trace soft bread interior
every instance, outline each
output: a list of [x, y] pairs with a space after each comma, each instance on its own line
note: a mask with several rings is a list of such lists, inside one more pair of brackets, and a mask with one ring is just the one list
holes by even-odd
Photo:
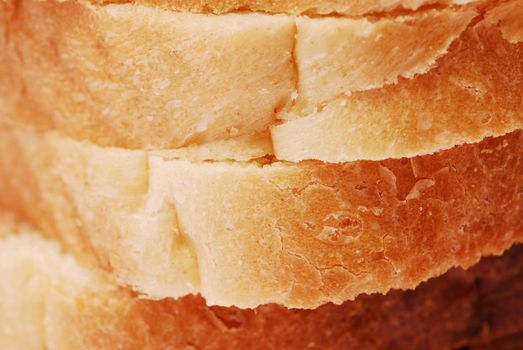
[[520, 316], [523, 309], [522, 293], [523, 250], [518, 246], [498, 258], [487, 258], [469, 271], [456, 269], [409, 292], [394, 291], [386, 295], [361, 296], [355, 302], [347, 302], [340, 306], [325, 305], [313, 311], [291, 310], [275, 305], [266, 305], [253, 310], [240, 310], [236, 308], [208, 307], [201, 298], [192, 296], [178, 300], [168, 299], [157, 301], [146, 300], [128, 291], [114, 287], [101, 275], [80, 265], [54, 242], [44, 240], [29, 227], [14, 222], [12, 217], [0, 213], [0, 319], [0, 348], [12, 350], [60, 350], [83, 349], [112, 350], [116, 349], [137, 350], [150, 350], [195, 348], [214, 349], [320, 349], [359, 348], [369, 346], [376, 348], [408, 347], [413, 348], [423, 347], [429, 342], [437, 348], [456, 348], [487, 343], [497, 339], [496, 344], [503, 344], [503, 339], [523, 331], [523, 323]]
[[0, 273], [2, 277], [0, 281], [0, 315], [2, 322], [0, 329], [0, 345], [1, 349], [20, 350], [67, 349], [59, 345], [61, 340], [53, 338], [54, 329], [65, 327], [55, 320], [47, 317], [53, 313], [51, 300], [58, 298], [62, 298], [68, 301], [68, 307], [76, 308], [75, 299], [80, 291], [86, 288], [98, 289], [101, 293], [107, 287], [97, 275], [82, 267], [71, 257], [62, 253], [58, 243], [44, 240], [28, 226], [15, 224], [12, 216], [0, 213]]
[[[522, 43], [518, 43], [519, 0], [499, 4], [482, 2], [464, 6], [427, 8], [414, 12], [362, 18], [330, 17], [325, 18], [245, 13], [214, 15], [183, 13], [133, 4], [92, 5], [85, 2], [27, 1], [20, 2], [15, 16], [8, 16], [0, 25], [9, 41], [4, 43], [5, 74], [1, 76], [4, 92], [1, 97], [8, 121], [56, 130], [72, 138], [89, 140], [99, 145], [138, 149], [166, 149], [191, 147], [209, 143], [211, 148], [232, 139], [271, 132], [269, 139], [277, 159], [291, 161], [314, 159], [331, 162], [409, 157], [431, 153], [460, 144], [478, 142], [488, 136], [500, 136], [522, 127], [521, 81], [523, 76]], [[244, 159], [253, 152], [237, 144], [240, 154], [227, 159]], [[214, 154], [199, 154], [210, 158]]]
[[[276, 158], [291, 161], [314, 159], [332, 162], [349, 161], [361, 159], [377, 160], [391, 158], [410, 157], [450, 148], [458, 144], [477, 142], [488, 136], [498, 136], [523, 127], [523, 90], [515, 86], [523, 86], [523, 43], [517, 39], [522, 27], [523, 7], [521, 2], [511, 1], [486, 13], [486, 19], [472, 25], [454, 41], [444, 56], [437, 61], [427, 72], [409, 79], [399, 78], [395, 84], [366, 91], [333, 94], [318, 110], [304, 112], [297, 108], [280, 116], [285, 122], [272, 128], [272, 141]], [[331, 74], [348, 83], [355, 81], [339, 74], [341, 70], [334, 68]], [[370, 61], [389, 68], [389, 58], [384, 58]], [[333, 59], [333, 53], [339, 51], [333, 44], [323, 53]], [[354, 56], [362, 60], [377, 56], [371, 55]], [[389, 40], [390, 45], [395, 46], [396, 40]], [[336, 88], [344, 84], [338, 83], [331, 85]], [[345, 43], [340, 37], [335, 41]], [[314, 50], [322, 50], [317, 44]], [[417, 52], [413, 47], [408, 52]], [[382, 35], [379, 31], [372, 35]], [[349, 45], [346, 50], [354, 50]]]
[[[212, 13], [219, 14], [235, 12], [243, 12], [248, 11], [270, 13], [281, 13], [297, 15], [304, 14], [313, 16], [322, 15], [335, 15], [358, 16], [369, 14], [378, 14], [397, 11], [414, 11], [426, 6], [451, 6], [467, 4], [476, 0], [126, 0], [121, 2], [152, 5], [177, 11], [188, 11], [198, 13]], [[92, 3], [102, 4], [115, 2], [110, 0], [91, 0]]]
[[217, 161], [191, 161], [173, 158], [171, 153], [106, 148], [65, 138], [57, 133], [8, 128], [1, 131], [0, 190], [4, 195], [0, 200], [0, 206], [15, 211], [41, 229], [43, 233], [58, 238], [81, 259], [110, 270], [120, 283], [130, 285], [153, 299], [201, 292], [210, 304], [250, 307], [271, 302], [302, 308], [312, 308], [329, 301], [339, 303], [363, 293], [385, 292], [391, 288], [412, 288], [427, 278], [441, 274], [454, 265], [471, 266], [483, 255], [500, 253], [514, 243], [522, 240], [523, 199], [519, 190], [523, 172], [521, 131], [471, 145], [463, 145], [435, 154], [407, 159], [328, 164], [318, 162], [284, 163], [268, 160], [252, 162]]

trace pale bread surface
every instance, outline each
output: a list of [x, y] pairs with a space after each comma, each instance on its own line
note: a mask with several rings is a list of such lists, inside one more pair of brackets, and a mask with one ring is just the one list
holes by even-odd
[[[365, 159], [384, 159], [432, 153], [458, 144], [478, 142], [485, 136], [499, 136], [522, 127], [522, 103], [521, 92], [523, 44], [517, 41], [517, 20], [523, 16], [516, 0], [501, 4], [501, 10], [489, 2], [448, 8], [430, 8], [418, 12], [373, 18], [315, 18], [245, 13], [234, 13], [218, 16], [174, 12], [135, 4], [91, 5], [87, 3], [25, 0], [17, 7], [17, 15], [5, 20], [9, 35], [5, 73], [0, 84], [5, 91], [1, 97], [11, 121], [59, 131], [76, 139], [86, 139], [101, 145], [150, 149], [184, 147], [225, 141], [238, 136], [265, 133], [272, 126], [272, 141], [276, 159], [293, 161], [309, 159], [337, 162]], [[481, 16], [501, 18], [502, 26], [491, 19], [476, 23]], [[512, 84], [504, 78], [512, 76]]]
[[155, 299], [201, 292], [210, 304], [250, 307], [272, 302], [298, 308], [312, 308], [329, 301], [339, 303], [363, 293], [385, 292], [392, 288], [412, 288], [427, 278], [441, 274], [453, 266], [470, 266], [483, 255], [500, 253], [514, 243], [522, 240], [523, 197], [521, 192], [523, 144], [521, 131], [472, 145], [464, 145], [432, 155], [378, 162], [366, 161], [333, 165], [311, 162], [296, 164], [255, 162], [194, 162], [162, 156], [161, 152], [135, 151], [101, 147], [64, 138], [55, 133], [40, 134], [29, 130], [3, 128], [0, 139], [0, 193], [0, 206], [13, 210], [40, 228], [45, 234], [58, 238], [81, 258], [111, 271], [118, 280]]
[[[351, 161], [361, 159], [378, 160], [390, 158], [410, 157], [422, 154], [428, 154], [460, 144], [478, 142], [488, 136], [499, 136], [523, 127], [523, 42], [517, 39], [523, 27], [523, 4], [511, 1], [487, 13], [487, 18], [469, 28], [453, 41], [447, 53], [427, 73], [408, 79], [400, 78], [398, 83], [371, 90], [335, 95], [317, 111], [303, 112], [297, 109], [280, 116], [285, 119], [283, 123], [272, 128], [272, 139], [276, 158], [295, 162], [307, 159], [318, 159], [331, 162]], [[379, 61], [388, 68], [390, 59], [383, 57]]]
[[172, 12], [138, 5], [112, 5], [97, 7], [74, 1], [23, 1], [17, 6], [16, 14], [8, 23], [10, 38], [8, 53], [14, 81], [8, 96], [19, 102], [11, 117], [46, 128], [57, 129], [73, 137], [92, 140], [100, 144], [124, 147], [171, 148], [226, 139], [231, 137], [265, 131], [274, 118], [275, 111], [283, 108], [294, 88], [294, 72], [292, 61], [294, 22], [286, 16], [228, 14], [221, 16]]
[[[81, 257], [114, 272], [119, 281], [156, 298], [202, 292], [212, 304], [249, 306], [270, 302], [308, 308], [329, 301], [340, 303], [361, 293], [409, 287], [456, 264], [469, 266], [483, 254], [497, 253], [522, 238], [517, 215], [522, 215], [519, 171], [520, 133], [514, 133], [496, 141], [498, 146], [477, 151], [475, 145], [410, 160], [412, 171], [404, 170], [403, 160], [331, 165], [314, 163], [270, 164], [270, 159], [257, 159], [273, 153], [271, 143], [263, 134], [249, 135], [232, 126], [226, 129], [227, 138], [166, 151], [135, 151], [100, 147], [84, 142], [71, 140], [54, 133], [4, 129], [1, 143], [6, 155], [0, 164], [1, 191], [8, 194], [0, 203], [30, 219], [48, 235], [58, 237]], [[510, 1], [486, 13], [485, 20], [465, 30], [471, 10], [434, 10], [370, 23], [360, 19], [324, 19], [329, 31], [358, 25], [383, 32], [386, 27], [398, 36], [405, 33], [400, 23], [412, 17], [413, 25], [427, 19], [443, 18], [456, 25], [455, 32], [434, 34], [443, 41], [424, 57], [429, 68], [431, 60], [445, 52], [437, 68], [414, 78], [407, 69], [400, 70], [413, 79], [373, 91], [360, 92], [362, 97], [384, 93], [390, 88], [413, 93], [404, 101], [415, 103], [424, 79], [437, 85], [430, 74], [443, 76], [443, 91], [452, 97], [445, 106], [461, 112], [477, 108], [467, 119], [458, 114], [445, 118], [440, 128], [457, 129], [455, 135], [433, 137], [432, 150], [411, 144], [412, 155], [452, 147], [458, 138], [471, 143], [491, 134], [501, 135], [520, 127], [521, 90], [508, 88], [504, 78], [513, 68], [516, 87], [522, 65], [518, 26], [519, 1]], [[98, 13], [99, 23], [131, 23], [137, 18], [135, 5], [98, 7], [72, 2], [61, 4], [52, 1], [19, 8], [19, 18], [35, 16], [35, 23], [20, 21], [36, 28], [43, 13]], [[268, 25], [262, 43], [273, 45], [269, 33], [279, 38], [293, 32], [293, 22], [287, 17], [254, 14], [252, 24], [236, 13], [215, 19], [204, 15], [176, 14], [184, 18], [175, 29], [183, 31], [191, 26], [191, 16], [199, 17], [198, 26], [217, 28], [227, 19], [237, 23], [241, 34]], [[18, 76], [8, 73], [9, 65], [2, 65], [5, 99], [4, 116], [13, 117], [27, 101], [10, 100], [9, 87], [17, 86], [27, 93]], [[173, 29], [170, 12], [149, 8], [153, 30], [143, 18], [137, 21], [137, 32]], [[503, 176], [505, 188], [496, 194], [504, 197], [472, 214], [469, 209], [481, 199], [490, 204], [491, 192], [498, 192], [494, 184], [497, 162], [510, 170]], [[457, 99], [448, 82], [470, 89], [461, 79], [467, 66], [471, 67], [473, 98]], [[38, 103], [29, 105], [31, 124], [49, 124]], [[500, 95], [478, 104], [478, 94], [493, 97], [475, 78], [487, 80]], [[344, 141], [333, 141], [334, 148], [316, 158], [337, 162], [345, 158], [330, 159]], [[392, 144], [381, 134], [371, 138], [381, 158], [391, 156], [379, 147], [379, 141]], [[460, 236], [473, 222], [478, 225], [472, 229], [479, 244], [470, 248], [469, 235]], [[485, 167], [483, 156], [500, 151], [501, 155]], [[447, 231], [456, 241], [457, 249], [443, 244]], [[301, 136], [299, 142], [306, 145], [310, 138], [299, 129], [290, 133]], [[459, 170], [454, 164], [461, 160], [478, 166]], [[411, 220], [414, 208], [428, 216], [418, 221]], [[409, 127], [411, 139], [424, 139], [418, 129]], [[430, 174], [434, 158], [446, 164]], [[36, 68], [36, 85], [47, 70]], [[10, 1], [5, 3], [4, 23], [8, 23]], [[496, 226], [504, 231], [495, 236], [486, 235]], [[431, 259], [419, 263], [429, 246]], [[462, 212], [451, 212], [454, 203], [461, 203]], [[9, 46], [12, 37], [3, 33], [3, 44]], [[274, 144], [277, 157], [281, 157], [282, 144]], [[351, 159], [378, 157], [368, 152]], [[46, 106], [60, 111], [60, 100]], [[476, 48], [484, 46], [485, 54], [472, 54]], [[121, 132], [127, 124], [123, 122], [112, 129]], [[385, 129], [403, 134], [397, 125]], [[346, 138], [339, 128], [336, 124], [334, 134]], [[237, 160], [245, 163], [213, 162], [218, 160]], [[301, 18], [301, 25], [309, 25], [313, 20]], [[48, 75], [51, 83], [61, 81], [52, 74]], [[64, 131], [52, 120], [50, 128]], [[465, 108], [457, 108], [456, 101], [464, 101]], [[318, 145], [310, 144], [315, 152], [323, 151]], [[112, 139], [106, 128], [101, 137]], [[398, 192], [396, 181], [407, 187]], [[404, 222], [398, 220], [398, 212], [406, 216]], [[476, 118], [486, 112], [486, 122]], [[320, 137], [328, 143], [331, 133]], [[494, 206], [510, 208], [501, 213]], [[271, 257], [261, 261], [257, 253]], [[478, 60], [474, 65], [467, 61], [471, 57]], [[381, 84], [388, 84], [385, 72]], [[72, 50], [81, 57], [86, 52]], [[159, 128], [169, 133], [159, 120]], [[420, 100], [431, 101], [424, 94]]]
[[416, 10], [424, 6], [446, 6], [461, 5], [473, 2], [476, 0], [318, 0], [198, 0], [91, 0], [92, 3], [98, 3], [102, 4], [113, 3], [131, 3], [152, 5], [174, 10], [179, 11], [188, 11], [198, 13], [212, 13], [219, 14], [223, 13], [253, 11], [272, 13], [276, 13], [318, 15], [335, 15], [360, 16], [368, 14], [376, 14], [385, 13], [393, 11], [411, 10]]
[[523, 323], [520, 316], [523, 311], [522, 290], [523, 252], [521, 247], [514, 248], [502, 257], [485, 259], [469, 271], [456, 269], [441, 277], [423, 284], [414, 291], [394, 291], [386, 295], [361, 296], [355, 302], [347, 302], [340, 306], [326, 305], [316, 310], [291, 310], [275, 305], [266, 305], [253, 310], [240, 310], [236, 308], [208, 307], [200, 297], [189, 296], [179, 300], [148, 301], [110, 284], [104, 276], [84, 267], [62, 251], [56, 242], [46, 241], [29, 228], [15, 224], [10, 217], [0, 213], [0, 319], [0, 348], [12, 350], [63, 350], [80, 349], [101, 350], [232, 349], [291, 349], [390, 348], [415, 349], [421, 347], [431, 349], [456, 348], [490, 342], [523, 331]]

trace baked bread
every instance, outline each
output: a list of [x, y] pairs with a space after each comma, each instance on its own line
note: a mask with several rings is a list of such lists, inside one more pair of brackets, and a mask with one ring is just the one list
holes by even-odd
[[386, 295], [359, 296], [355, 302], [347, 302], [340, 306], [325, 305], [314, 311], [291, 310], [275, 305], [266, 305], [253, 310], [241, 310], [236, 308], [208, 307], [200, 297], [190, 296], [177, 300], [169, 299], [154, 301], [138, 298], [130, 292], [112, 285], [103, 275], [81, 266], [70, 256], [63, 253], [55, 242], [45, 241], [28, 228], [12, 225], [3, 214], [0, 220], [0, 292], [0, 348], [12, 350], [60, 350], [83, 349], [98, 350], [233, 349], [353, 349], [455, 349], [466, 346], [475, 348], [487, 343], [497, 344], [523, 331], [523, 321], [520, 316], [523, 311], [523, 248], [518, 246], [498, 258], [487, 258], [469, 271], [455, 269], [441, 277], [422, 284], [414, 291], [393, 291]]
[[[477, 2], [460, 6], [428, 8], [413, 12], [358, 18], [328, 17], [324, 18], [250, 13], [231, 13], [218, 16], [164, 10], [162, 3], [178, 10], [177, 4], [200, 4], [205, 7], [205, 2], [170, 1], [144, 6], [132, 3], [97, 5], [82, 1], [24, 0], [17, 4], [16, 15], [3, 20], [10, 40], [5, 45], [6, 74], [2, 78], [4, 110], [10, 121], [56, 130], [72, 138], [86, 140], [100, 145], [127, 148], [166, 149], [227, 140], [236, 136], [266, 133], [272, 128], [271, 138], [276, 159], [293, 161], [316, 159], [332, 162], [412, 156], [431, 153], [465, 143], [480, 142], [485, 136], [500, 136], [523, 127], [523, 66], [523, 44], [513, 32], [519, 33], [518, 19], [523, 17], [521, 0], [514, 0], [498, 5], [511, 10], [500, 12], [496, 1]], [[415, 8], [424, 1], [370, 1], [367, 5], [391, 9], [400, 4], [408, 8]], [[360, 1], [315, 2], [318, 6], [355, 5]], [[286, 7], [288, 2], [246, 2]], [[239, 2], [215, 2], [217, 12], [223, 6]], [[492, 14], [496, 12], [496, 21], [483, 21]], [[5, 6], [15, 6], [11, 0]]]
[[367, 14], [379, 14], [385, 12], [408, 10], [416, 10], [423, 6], [436, 5], [442, 6], [447, 5], [460, 5], [472, 2], [476, 0], [138, 0], [128, 1], [94, 0], [93, 3], [107, 4], [112, 3], [129, 3], [148, 4], [178, 11], [185, 11], [199, 13], [211, 13], [220, 14], [232, 12], [249, 11], [253, 11], [273, 13], [277, 13], [317, 15], [338, 15], [359, 16]]
[[[0, 207], [38, 228], [39, 233], [0, 215], [0, 349], [35, 349], [324, 348], [383, 348], [458, 347], [490, 342], [495, 347], [523, 332], [521, 291], [523, 252], [518, 246], [502, 258], [481, 263], [471, 273], [455, 270], [438, 280], [422, 283], [456, 266], [470, 267], [485, 255], [500, 254], [523, 239], [523, 62], [523, 0], [492, 1], [446, 0], [325, 0], [321, 1], [199, 0], [0, 0]], [[76, 257], [62, 253], [56, 242], [45, 241], [39, 234], [58, 241]], [[415, 292], [392, 291], [386, 296], [363, 294], [418, 287]], [[318, 308], [312, 311], [285, 308]]]
[[514, 243], [523, 241], [523, 199], [522, 190], [523, 164], [523, 133], [519, 131], [503, 137], [487, 139], [478, 144], [460, 146], [434, 154], [406, 159], [329, 164], [318, 162], [290, 163], [272, 162], [266, 158], [244, 162], [191, 161], [173, 158], [170, 153], [109, 148], [64, 138], [55, 132], [40, 133], [21, 128], [11, 129], [4, 127], [0, 133], [0, 206], [14, 211], [48, 235], [59, 239], [85, 261], [90, 260], [113, 274], [120, 283], [129, 285], [150, 298], [176, 297], [192, 293], [201, 293], [211, 305], [250, 307], [272, 302], [299, 308], [313, 308], [327, 302], [341, 303], [362, 293], [385, 292], [392, 288], [412, 288], [428, 278], [442, 274], [453, 266], [472, 266], [482, 255], [500, 254]]
[[[523, 0], [505, 3], [486, 13], [486, 19], [473, 24], [454, 41], [446, 54], [427, 72], [409, 79], [401, 78], [394, 84], [366, 91], [357, 91], [345, 96], [339, 91], [318, 110], [312, 111], [293, 110], [280, 116], [285, 122], [272, 128], [272, 138], [275, 154], [278, 159], [297, 161], [308, 159], [319, 159], [332, 162], [349, 161], [357, 159], [382, 159], [413, 156], [431, 153], [463, 143], [477, 142], [487, 136], [502, 135], [513, 130], [523, 128], [523, 57]], [[340, 74], [338, 79], [331, 79], [333, 89], [339, 89], [345, 77]], [[319, 89], [328, 83], [311, 77]], [[377, 61], [387, 67], [389, 58], [385, 57]], [[332, 58], [334, 52], [332, 48], [323, 52]], [[334, 36], [332, 42], [343, 42], [342, 38]], [[336, 67], [330, 72], [332, 77], [339, 73]], [[319, 37], [310, 44], [315, 45], [323, 37]], [[360, 60], [368, 59], [366, 55], [360, 55]], [[380, 41], [378, 48], [384, 47]], [[389, 40], [392, 47], [395, 41]]]

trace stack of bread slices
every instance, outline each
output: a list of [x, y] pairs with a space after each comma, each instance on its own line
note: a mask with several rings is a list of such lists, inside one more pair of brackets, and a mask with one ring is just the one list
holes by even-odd
[[523, 345], [523, 248], [515, 245], [523, 242], [523, 0], [0, 0], [0, 277], [0, 349], [70, 350], [75, 349], [448, 349], [477, 346], [483, 349]]

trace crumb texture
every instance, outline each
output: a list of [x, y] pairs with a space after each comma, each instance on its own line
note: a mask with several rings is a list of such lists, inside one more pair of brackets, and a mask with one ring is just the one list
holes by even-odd
[[[349, 161], [363, 159], [375, 160], [413, 156], [450, 148], [457, 144], [478, 142], [488, 136], [499, 136], [523, 127], [523, 62], [523, 43], [511, 43], [517, 35], [516, 29], [523, 28], [523, 13], [519, 10], [512, 11], [509, 19], [497, 9], [488, 18], [469, 28], [453, 41], [446, 55], [438, 60], [434, 68], [411, 79], [400, 78], [397, 83], [368, 91], [353, 92], [350, 96], [339, 96], [326, 103], [321, 110], [303, 113], [295, 109], [282, 117], [288, 121], [272, 128], [272, 137], [275, 155], [279, 159], [294, 161], [317, 159], [333, 162]], [[493, 16], [503, 18], [499, 27], [494, 24]], [[388, 58], [378, 61], [388, 67]]]
[[523, 331], [523, 323], [520, 316], [523, 309], [521, 294], [523, 290], [523, 249], [515, 246], [501, 257], [486, 258], [469, 270], [454, 269], [443, 276], [422, 284], [414, 291], [393, 291], [386, 295], [361, 296], [340, 306], [325, 305], [315, 310], [292, 310], [276, 305], [265, 305], [252, 310], [206, 306], [204, 300], [198, 296], [188, 296], [178, 300], [166, 299], [159, 301], [145, 300], [112, 285], [102, 276], [81, 266], [69, 256], [62, 253], [57, 244], [42, 239], [31, 229], [14, 227], [10, 218], [5, 225], [3, 215], [0, 219], [0, 273], [3, 277], [0, 281], [0, 347], [12, 350], [59, 350], [82, 349], [111, 350], [118, 349], [141, 350], [180, 349], [305, 349], [376, 348], [430, 349], [457, 348], [499, 342]]
[[[295, 161], [314, 159], [333, 162], [409, 157], [431, 153], [460, 144], [478, 142], [488, 136], [500, 136], [522, 127], [523, 44], [521, 40], [521, 0], [514, 0], [498, 4], [481, 2], [452, 6], [422, 6], [421, 10], [359, 17], [327, 16], [294, 16], [278, 14], [234, 12], [217, 15], [183, 12], [137, 3], [99, 4], [71, 1], [2, 1], [1, 36], [0, 101], [4, 107], [1, 118], [12, 124], [30, 125], [38, 129], [55, 130], [66, 136], [104, 146], [150, 150], [182, 148], [181, 156], [187, 148], [208, 145], [212, 148], [237, 137], [256, 137], [271, 132], [264, 149], [271, 149], [278, 160]], [[201, 149], [188, 157], [239, 160], [259, 157], [260, 145], [233, 143], [225, 157]], [[426, 2], [390, 2], [383, 9], [387, 11], [400, 5], [414, 9]], [[369, 6], [385, 6], [383, 1], [370, 1]], [[358, 2], [343, 1], [334, 3], [350, 5]], [[228, 2], [216, 2], [218, 8]], [[274, 6], [290, 3], [272, 2]]]
[[[71, 1], [0, 1], [0, 72], [0, 208], [10, 210], [68, 248], [82, 264], [101, 267], [117, 282], [155, 299], [201, 293], [211, 305], [253, 307], [271, 302], [298, 308], [313, 308], [328, 302], [339, 304], [363, 294], [410, 288], [455, 266], [469, 267], [485, 255], [498, 254], [523, 239], [523, 129], [523, 43], [521, 39], [521, 0], [452, 6], [423, 6], [419, 10], [361, 17], [278, 15], [221, 10], [224, 14], [191, 13], [136, 3], [105, 4]], [[402, 7], [413, 10], [428, 2], [376, 1], [374, 12]], [[215, 2], [224, 9], [240, 2]]]
[[463, 5], [477, 0], [318, 0], [197, 0], [91, 0], [92, 3], [99, 4], [122, 3], [144, 4], [157, 6], [178, 11], [188, 11], [198, 13], [210, 13], [219, 14], [242, 11], [244, 12], [255, 11], [270, 13], [281, 13], [297, 15], [302, 14], [313, 15], [335, 15], [358, 16], [369, 14], [377, 14], [405, 10], [414, 11], [425, 6], [442, 6]]
[[298, 308], [313, 308], [329, 301], [339, 303], [363, 293], [385, 292], [392, 288], [412, 288], [428, 278], [439, 275], [453, 266], [472, 266], [482, 255], [497, 254], [523, 239], [522, 132], [515, 132], [499, 138], [489, 138], [477, 144], [459, 146], [435, 154], [406, 159], [328, 164], [314, 162], [261, 164], [234, 162], [194, 162], [164, 157], [159, 153], [108, 148], [64, 138], [56, 133], [42, 133], [20, 129], [4, 129], [0, 138], [0, 191], [0, 207], [12, 210], [39, 228], [48, 236], [58, 238], [83, 261], [103, 267], [121, 282], [155, 299], [201, 292], [210, 304], [250, 307], [272, 302]]

